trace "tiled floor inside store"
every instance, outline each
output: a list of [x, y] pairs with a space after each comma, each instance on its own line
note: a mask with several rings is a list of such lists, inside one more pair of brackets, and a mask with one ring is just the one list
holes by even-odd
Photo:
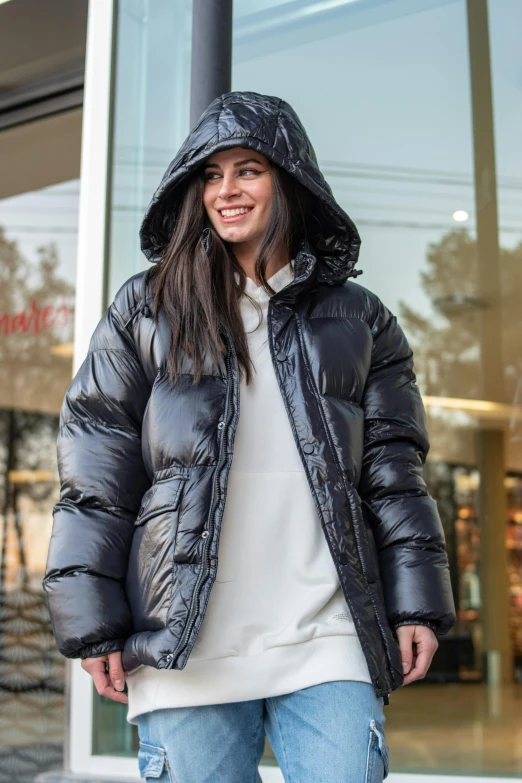
[[390, 705], [385, 708], [387, 737], [390, 750], [392, 770], [426, 772], [435, 771], [461, 773], [465, 772], [514, 775], [522, 773], [522, 684], [498, 688], [469, 683], [463, 684], [430, 685], [422, 684], [403, 687], [390, 696]]

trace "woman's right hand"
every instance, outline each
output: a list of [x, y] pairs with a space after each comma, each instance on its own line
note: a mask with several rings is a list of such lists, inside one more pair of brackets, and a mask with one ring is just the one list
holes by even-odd
[[[128, 703], [128, 699], [127, 695], [121, 692], [124, 688], [127, 674], [123, 669], [121, 661], [121, 651], [117, 651], [106, 655], [82, 660], [81, 667], [92, 676], [97, 691], [100, 695], [121, 703]], [[106, 663], [108, 663], [108, 672], [106, 669]]]

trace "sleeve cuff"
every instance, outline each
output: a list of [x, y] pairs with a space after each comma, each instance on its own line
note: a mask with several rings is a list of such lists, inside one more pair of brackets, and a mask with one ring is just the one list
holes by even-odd
[[124, 639], [118, 639], [109, 641], [96, 643], [86, 646], [78, 650], [76, 657], [78, 657], [82, 659], [100, 657], [115, 652], [124, 650]]
[[436, 625], [429, 621], [421, 619], [415, 619], [411, 620], [406, 620], [395, 623], [392, 630], [396, 631], [399, 627], [407, 625], [422, 625], [427, 627], [431, 630], [437, 635], [438, 633], [438, 629]]

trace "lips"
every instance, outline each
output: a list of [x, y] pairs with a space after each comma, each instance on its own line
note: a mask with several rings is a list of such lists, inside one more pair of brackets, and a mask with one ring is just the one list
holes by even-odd
[[243, 207], [239, 206], [237, 207], [226, 208], [227, 212], [229, 209], [230, 211], [238, 209], [248, 209], [248, 212], [243, 213], [230, 216], [224, 216], [220, 210], [218, 210], [221, 222], [226, 223], [233, 223], [238, 222], [248, 216], [252, 212], [254, 208], [245, 206]]

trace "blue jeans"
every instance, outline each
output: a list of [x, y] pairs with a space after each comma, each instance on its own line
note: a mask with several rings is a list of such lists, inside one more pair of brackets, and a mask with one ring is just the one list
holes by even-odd
[[140, 775], [149, 782], [172, 783], [260, 783], [258, 765], [264, 750], [265, 732], [287, 783], [381, 783], [388, 773], [388, 750], [384, 735], [383, 699], [376, 697], [372, 685], [354, 681], [332, 681], [276, 697], [215, 705], [164, 709], [142, 714], [137, 718], [140, 742], [139, 759]]

